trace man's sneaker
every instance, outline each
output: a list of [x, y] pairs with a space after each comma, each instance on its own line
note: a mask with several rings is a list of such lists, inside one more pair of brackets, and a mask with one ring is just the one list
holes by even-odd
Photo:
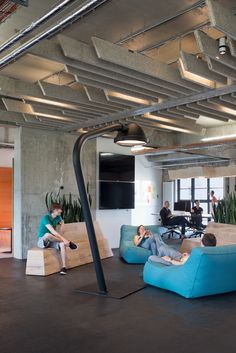
[[70, 241], [69, 244], [70, 249], [75, 250], [73, 249], [77, 249], [77, 245], [74, 243]]
[[67, 271], [65, 267], [63, 267], [60, 271], [61, 276], [62, 275], [66, 275], [67, 273]]

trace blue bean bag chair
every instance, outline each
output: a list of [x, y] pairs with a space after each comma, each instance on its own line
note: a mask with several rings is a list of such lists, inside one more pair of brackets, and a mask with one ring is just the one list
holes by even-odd
[[153, 262], [149, 258], [144, 267], [143, 278], [145, 283], [164, 289], [175, 292], [186, 298], [193, 298], [229, 292], [236, 290], [236, 244], [228, 245], [216, 247], [197, 247], [193, 249], [190, 257], [183, 266], [166, 266], [160, 263]]
[[[134, 237], [137, 233], [137, 226], [126, 225], [122, 225], [120, 231], [120, 247], [119, 245], [120, 256], [128, 263], [143, 264], [147, 261], [149, 256], [151, 255], [151, 251], [145, 249], [141, 247], [138, 247], [134, 245]], [[149, 229], [152, 233], [152, 234], [159, 235], [161, 240], [161, 234], [165, 232], [166, 228], [156, 225], [145, 225], [145, 228]]]

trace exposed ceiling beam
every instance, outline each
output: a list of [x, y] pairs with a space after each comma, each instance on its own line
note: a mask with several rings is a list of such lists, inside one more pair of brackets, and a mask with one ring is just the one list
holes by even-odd
[[146, 24], [144, 27], [133, 33], [129, 33], [126, 37], [124, 37], [115, 44], [122, 44], [148, 31], [152, 30], [152, 29], [164, 24], [167, 22], [173, 21], [173, 20], [182, 15], [185, 13], [190, 12], [194, 9], [199, 7], [200, 6], [201, 6], [206, 2], [204, 0], [198, 1], [190, 6], [180, 11], [173, 13], [175, 14], [164, 18], [148, 26]]
[[158, 90], [162, 87], [184, 95], [190, 94], [193, 90], [179, 86], [174, 83], [167, 82], [156, 77], [152, 77], [137, 71], [130, 70], [129, 68], [123, 67], [101, 60], [99, 60], [93, 47], [89, 45], [71, 38], [60, 35], [58, 38], [63, 45], [64, 55], [59, 45], [54, 39], [47, 42], [40, 43], [30, 51], [36, 55], [42, 57], [76, 68], [93, 73], [100, 74], [110, 78], [115, 77], [125, 81], [129, 79], [135, 80], [141, 84], [145, 83], [147, 85], [151, 86], [150, 89], [154, 89], [155, 86]]
[[228, 67], [232, 69], [236, 70], [236, 60], [227, 52], [223, 55], [219, 55], [219, 50], [218, 41], [215, 40], [206, 35], [204, 32], [200, 31], [195, 31], [195, 36], [201, 52], [213, 59], [218, 61]]
[[212, 110], [205, 106], [201, 104], [198, 104], [201, 102], [195, 102], [197, 103], [193, 103], [187, 104], [187, 107], [192, 109], [198, 112], [200, 114], [198, 115], [203, 115], [209, 118], [215, 119], [224, 122], [228, 122], [228, 119], [224, 117], [220, 114], [218, 114], [218, 112]]
[[200, 135], [199, 131], [195, 131], [193, 127], [191, 127], [191, 128], [178, 125], [178, 126], [174, 124], [165, 122], [165, 123], [160, 122], [162, 121], [156, 121], [152, 119], [145, 119], [137, 117], [136, 116], [135, 121], [138, 121], [140, 125], [147, 124], [149, 124], [149, 126], [156, 127], [160, 128], [164, 130], [176, 132], [180, 132], [188, 134], [196, 135]]
[[154, 95], [146, 94], [145, 91], [142, 94], [142, 90], [131, 86], [129, 84], [123, 83], [118, 83], [114, 82], [114, 80], [99, 79], [95, 77], [93, 78], [84, 77], [89, 75], [79, 75], [81, 76], [76, 76], [76, 81], [84, 85], [92, 86], [92, 87], [110, 90], [119, 92], [120, 93], [126, 95], [131, 95], [138, 98], [143, 99], [145, 99], [153, 102], [157, 102], [159, 97], [160, 98], [167, 98], [167, 96], [163, 94], [158, 94]]
[[169, 82], [174, 83], [179, 85], [193, 90], [199, 92], [202, 88], [195, 84], [186, 81], [181, 78], [179, 73], [176, 69], [170, 68], [166, 63], [162, 63], [140, 54], [131, 52], [127, 49], [101, 39], [93, 37], [92, 39], [98, 58], [121, 66], [126, 67], [132, 70], [141, 72], [152, 77], [156, 77]]
[[[233, 104], [229, 102], [227, 102], [222, 99], [222, 97], [215, 97], [217, 98], [212, 98], [208, 100], [211, 103], [216, 104], [221, 107], [223, 108], [227, 108], [235, 112], [235, 117], [236, 115], [236, 100], [234, 100], [234, 104]], [[226, 111], [227, 113], [227, 110]]]
[[185, 119], [185, 120], [169, 118], [167, 115], [163, 114], [158, 115], [148, 114], [143, 115], [145, 116], [134, 118], [141, 122], [142, 121], [149, 121], [153, 123], [157, 123], [166, 124], [166, 125], [168, 129], [168, 126], [176, 127], [187, 131], [188, 129], [188, 132], [197, 135], [201, 135], [204, 129], [203, 128], [198, 126], [194, 123], [192, 123], [192, 124]]
[[234, 112], [231, 113], [218, 104], [212, 103], [208, 101], [200, 101], [196, 104], [202, 105], [200, 106], [208, 107], [206, 108], [212, 110], [213, 113], [218, 115], [220, 117], [232, 120], [236, 120], [236, 114], [232, 113]]
[[[191, 103], [196, 102], [210, 98], [215, 97], [226, 94], [230, 94], [236, 91], [236, 84], [231, 85], [223, 87], [213, 90], [209, 90], [205, 92], [191, 95], [187, 97], [175, 99], [170, 99], [166, 101], [160, 103], [147, 106], [143, 106], [131, 109], [126, 110], [122, 112], [109, 115], [103, 117], [103, 123], [108, 122], [129, 118], [133, 116], [138, 116], [142, 115], [146, 113], [158, 112], [164, 109], [173, 108], [187, 104]], [[217, 119], [223, 121], [228, 121], [228, 119], [215, 115], [211, 114], [213, 119]], [[200, 114], [207, 116], [207, 114], [202, 114], [202, 108], [207, 109], [199, 106], [198, 112], [201, 110]], [[209, 115], [210, 118], [210, 112]]]
[[45, 109], [37, 109], [35, 112], [34, 110], [30, 104], [26, 104], [22, 102], [11, 99], [3, 98], [3, 101], [6, 107], [7, 111], [11, 112], [15, 112], [22, 113], [28, 115], [35, 115], [40, 117], [41, 116], [47, 117], [53, 120], [54, 119], [60, 121], [74, 122], [77, 123], [76, 119], [70, 118], [67, 117], [60, 113], [56, 115], [53, 111], [43, 108]]
[[157, 101], [157, 97], [164, 98], [169, 97], [167, 96], [174, 97], [178, 97], [181, 95], [176, 92], [163, 88], [152, 87], [144, 82], [142, 83], [136, 80], [131, 78], [127, 79], [127, 77], [121, 77], [113, 73], [113, 77], [109, 77], [101, 75], [99, 71], [97, 73], [93, 73], [79, 69], [68, 66], [66, 66], [66, 70], [70, 73], [77, 76], [79, 79], [80, 77], [95, 80], [101, 84], [111, 84], [114, 86], [119, 87], [127, 89], [131, 89], [131, 91], [140, 93], [140, 92], [149, 97]]
[[176, 109], [180, 107], [175, 107], [177, 108], [171, 108], [167, 109], [167, 111], [174, 114], [179, 116], [179, 118], [184, 119], [182, 120], [187, 121], [191, 123], [192, 123], [192, 120], [197, 120], [199, 116], [198, 114], [189, 113], [185, 113], [187, 112], [180, 109]]
[[[124, 102], [124, 103], [113, 102], [109, 101], [109, 100], [104, 90], [99, 88], [88, 86], [84, 86], [85, 91], [88, 97], [89, 101], [94, 102], [106, 104], [108, 104], [119, 109], [125, 109], [129, 107], [129, 106], [131, 106]], [[133, 104], [132, 104], [133, 106], [135, 105]]]
[[209, 18], [212, 25], [213, 26], [224, 33], [236, 40], [236, 34], [235, 17], [233, 13], [227, 8], [222, 6], [218, 1], [209, 0], [205, 0], [208, 8]]
[[[227, 81], [225, 77], [219, 74], [210, 71], [206, 63], [201, 59], [197, 59], [196, 56], [180, 51], [180, 70], [185, 78], [193, 81], [208, 87], [214, 87], [215, 85], [215, 81], [221, 84], [227, 84]], [[187, 77], [186, 75], [187, 72]]]
[[236, 40], [231, 39], [233, 38], [228, 38], [228, 43], [230, 50], [231, 55], [236, 58]]
[[227, 102], [231, 104], [236, 105], [236, 98], [232, 97], [234, 96], [228, 95], [224, 95], [219, 97], [221, 101], [222, 100], [223, 102]]
[[189, 144], [185, 144], [173, 146], [169, 146], [156, 148], [152, 148], [138, 151], [135, 152], [135, 154], [156, 155], [162, 155], [168, 153], [184, 152], [197, 151], [198, 154], [200, 149], [202, 151], [206, 150], [209, 151], [209, 148], [216, 148], [224, 146], [236, 146], [236, 138], [228, 138], [230, 139], [226, 139], [217, 141], [200, 142]]
[[210, 71], [217, 73], [230, 79], [236, 80], [236, 70], [233, 69], [228, 67], [221, 63], [217, 61], [217, 59], [214, 60], [209, 57], [206, 57], [206, 60]]

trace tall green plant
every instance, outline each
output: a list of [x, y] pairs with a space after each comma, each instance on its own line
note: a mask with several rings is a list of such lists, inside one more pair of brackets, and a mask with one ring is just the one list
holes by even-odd
[[218, 200], [218, 204], [214, 206], [214, 218], [215, 222], [222, 223], [232, 224], [236, 224], [236, 195], [232, 193], [219, 201]]
[[[58, 203], [62, 206], [63, 212], [62, 216], [63, 218], [65, 223], [82, 222], [84, 221], [84, 219], [82, 207], [80, 198], [73, 196], [70, 192], [69, 195], [64, 195], [66, 194], [61, 195], [61, 188], [57, 193], [51, 192], [47, 192], [45, 197], [45, 201], [47, 209], [48, 211], [53, 203]], [[90, 205], [91, 207], [92, 202], [92, 198], [89, 192], [89, 183], [87, 183], [87, 187], [86, 187], [88, 199]]]

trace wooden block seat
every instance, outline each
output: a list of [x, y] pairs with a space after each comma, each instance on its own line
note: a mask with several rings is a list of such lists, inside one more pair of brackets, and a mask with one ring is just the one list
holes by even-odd
[[[74, 223], [70, 224], [65, 224], [65, 232], [64, 237], [74, 242], [80, 246], [75, 250], [67, 249], [67, 268], [71, 268], [79, 266], [85, 264], [93, 262], [86, 228], [85, 223]], [[60, 254], [57, 250], [52, 248], [42, 249], [36, 247], [28, 250], [26, 268], [26, 275], [40, 275], [44, 276], [59, 272], [60, 268], [62, 267]], [[104, 259], [113, 256], [112, 250], [110, 248], [107, 239], [105, 239], [102, 233], [98, 222], [94, 222], [94, 226], [98, 244], [101, 259]]]
[[[217, 242], [217, 246], [222, 246], [227, 245], [236, 244], [236, 225], [219, 223], [211, 222], [209, 222], [206, 228], [205, 233], [212, 233], [216, 236]], [[180, 252], [191, 252], [193, 248], [201, 246], [201, 239], [199, 238], [192, 238], [188, 239], [184, 239], [182, 244], [180, 248]]]

